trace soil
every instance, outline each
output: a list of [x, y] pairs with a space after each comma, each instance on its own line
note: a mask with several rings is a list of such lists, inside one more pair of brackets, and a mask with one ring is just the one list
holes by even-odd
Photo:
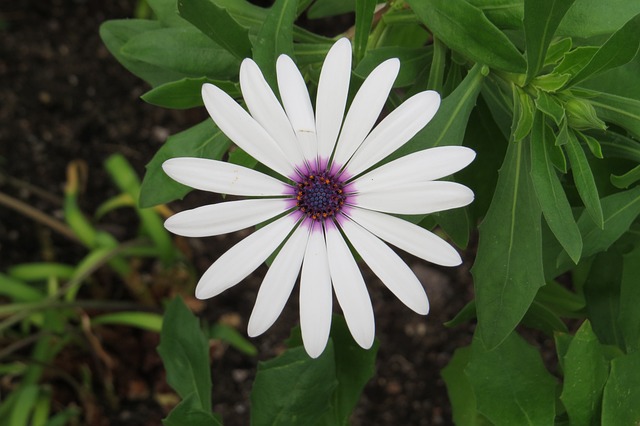
[[[204, 111], [171, 111], [148, 105], [138, 98], [149, 87], [121, 67], [104, 47], [98, 35], [98, 26], [106, 20], [133, 17], [135, 0], [57, 0], [45, 1], [2, 2], [0, 14], [0, 193], [21, 201], [55, 219], [62, 220], [62, 202], [67, 166], [73, 161], [82, 161], [89, 171], [80, 200], [82, 210], [91, 216], [102, 202], [119, 193], [102, 165], [113, 152], [123, 154], [141, 177], [145, 166], [168, 135], [184, 129], [204, 118]], [[376, 375], [367, 385], [351, 420], [352, 425], [444, 425], [452, 423], [448, 399], [440, 373], [455, 349], [471, 342], [472, 325], [449, 329], [444, 326], [472, 297], [472, 285], [468, 267], [472, 259], [453, 269], [436, 268], [414, 258], [405, 257], [426, 287], [431, 300], [431, 312], [426, 318], [413, 313], [392, 296], [370, 273], [366, 271], [376, 317], [376, 333], [380, 343]], [[156, 351], [158, 335], [126, 327], [83, 327], [80, 322], [72, 331], [73, 341], [46, 367], [42, 380], [52, 387], [54, 411], [75, 405], [83, 411], [77, 424], [100, 425], [157, 425], [177, 400], [165, 380], [161, 361]], [[192, 298], [193, 280], [184, 267], [163, 268], [153, 261], [142, 261], [135, 265], [140, 282], [147, 286], [151, 299], [141, 300], [107, 267], [96, 272], [80, 294], [84, 297], [134, 304], [137, 309], [161, 312], [162, 300], [180, 292], [202, 317], [211, 323], [221, 321], [233, 326], [244, 335], [257, 290], [264, 273], [263, 267], [241, 284], [204, 304]], [[258, 356], [249, 356], [218, 342], [211, 343], [214, 410], [222, 415], [226, 425], [249, 425], [249, 396], [258, 361], [269, 359], [282, 351], [291, 326], [297, 323], [297, 305], [295, 293], [278, 322], [264, 335], [250, 341], [258, 347]], [[88, 253], [83, 246], [4, 204], [0, 204], [0, 271], [23, 262], [55, 261], [75, 265]], [[239, 233], [219, 238], [176, 240], [187, 252], [198, 277], [219, 255], [244, 235]], [[100, 220], [101, 226], [123, 241], [135, 233], [135, 215], [119, 210]], [[206, 202], [208, 196], [195, 193], [169, 207], [176, 211]], [[27, 346], [0, 362], [27, 361], [31, 348]], [[0, 379], [0, 397], [17, 384], [7, 377]], [[91, 316], [95, 311], [82, 310], [80, 316]], [[5, 336], [0, 337], [0, 348], [8, 344]]]

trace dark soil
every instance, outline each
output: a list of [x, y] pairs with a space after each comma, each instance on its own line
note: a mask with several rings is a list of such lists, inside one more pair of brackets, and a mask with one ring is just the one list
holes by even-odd
[[[122, 153], [142, 177], [145, 165], [168, 135], [189, 127], [203, 117], [204, 111], [169, 111], [145, 104], [138, 97], [149, 88], [112, 59], [98, 36], [98, 27], [104, 20], [132, 17], [135, 0], [77, 0], [3, 2], [0, 11], [0, 192], [62, 221], [62, 200], [67, 166], [76, 159], [88, 165], [86, 188], [80, 198], [82, 208], [90, 216], [101, 203], [118, 192], [102, 166], [109, 154]], [[471, 327], [448, 329], [442, 323], [452, 318], [473, 295], [467, 261], [461, 268], [439, 269], [409, 257], [408, 261], [426, 286], [431, 302], [431, 313], [425, 318], [412, 313], [368, 273], [380, 344], [376, 375], [367, 386], [351, 420], [353, 425], [418, 425], [451, 424], [451, 414], [445, 388], [440, 373], [455, 349], [471, 342]], [[74, 341], [45, 370], [44, 378], [52, 387], [56, 411], [72, 405], [81, 407], [80, 425], [157, 425], [177, 399], [165, 382], [162, 364], [156, 352], [158, 335], [124, 327], [98, 327], [84, 331], [79, 323]], [[193, 280], [180, 267], [167, 270], [154, 262], [143, 261], [135, 268], [153, 298], [144, 303], [127, 289], [118, 277], [105, 268], [92, 276], [83, 296], [134, 303], [140, 309], [159, 310], [163, 299], [182, 292], [194, 309], [210, 322], [223, 321], [244, 333], [264, 268], [260, 269], [244, 283], [203, 304], [191, 298]], [[211, 344], [214, 409], [222, 414], [226, 425], [249, 425], [249, 396], [258, 361], [269, 359], [284, 349], [283, 341], [297, 322], [297, 305], [295, 293], [279, 321], [264, 335], [251, 341], [258, 347], [258, 357], [248, 356], [217, 342]], [[0, 271], [23, 262], [52, 261], [76, 264], [88, 253], [84, 247], [5, 205], [0, 203]], [[197, 275], [234, 242], [242, 238], [241, 232], [226, 237], [177, 241], [189, 251]], [[128, 238], [136, 225], [134, 216], [121, 211], [100, 222], [121, 240]], [[171, 205], [175, 211], [207, 201], [205, 194], [191, 194], [185, 201]], [[31, 349], [27, 347], [1, 362], [27, 359]], [[0, 396], [5, 395], [16, 384], [0, 379]]]

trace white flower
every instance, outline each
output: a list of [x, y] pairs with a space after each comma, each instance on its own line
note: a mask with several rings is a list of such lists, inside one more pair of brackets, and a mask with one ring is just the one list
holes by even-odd
[[366, 286], [347, 241], [388, 288], [406, 305], [419, 314], [428, 314], [429, 304], [424, 289], [412, 271], [383, 240], [422, 259], [444, 266], [460, 265], [461, 258], [455, 249], [433, 233], [393, 215], [419, 215], [465, 206], [473, 200], [473, 192], [461, 184], [436, 180], [466, 167], [475, 157], [474, 151], [465, 147], [449, 146], [429, 149], [411, 154], [375, 168], [371, 168], [404, 144], [429, 122], [439, 108], [440, 96], [434, 91], [421, 92], [408, 99], [373, 129], [401, 66], [398, 59], [389, 59], [373, 70], [357, 93], [344, 119], [351, 69], [351, 45], [347, 39], [340, 39], [330, 50], [323, 65], [318, 86], [315, 114], [302, 76], [291, 59], [284, 54], [277, 60], [277, 79], [282, 105], [271, 90], [255, 62], [245, 58], [240, 68], [240, 85], [249, 113], [218, 87], [206, 83], [202, 89], [204, 103], [213, 120], [228, 137], [246, 152], [281, 176], [277, 178], [227, 162], [196, 158], [173, 158], [163, 164], [164, 171], [176, 181], [200, 190], [250, 197], [244, 200], [223, 202], [178, 213], [167, 220], [164, 226], [172, 232], [183, 236], [200, 237], [223, 234], [271, 221], [224, 253], [203, 275], [196, 288], [196, 297], [203, 299], [212, 297], [237, 284], [251, 273], [281, 246], [261, 285], [248, 326], [249, 336], [260, 335], [273, 324], [283, 309], [300, 272], [300, 321], [304, 346], [308, 354], [315, 359], [324, 351], [329, 335], [332, 310], [332, 287], [354, 339], [363, 348], [370, 348], [374, 340], [374, 315]]

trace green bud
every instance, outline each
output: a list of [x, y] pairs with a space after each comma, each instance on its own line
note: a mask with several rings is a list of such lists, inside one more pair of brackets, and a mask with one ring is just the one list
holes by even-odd
[[588, 100], [572, 97], [565, 102], [565, 108], [569, 126], [577, 130], [597, 129], [606, 130], [606, 126], [605, 122], [599, 119], [592, 104]]

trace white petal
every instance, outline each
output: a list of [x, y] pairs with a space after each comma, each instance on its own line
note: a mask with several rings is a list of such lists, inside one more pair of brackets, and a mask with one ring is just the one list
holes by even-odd
[[370, 268], [399, 300], [411, 309], [419, 314], [426, 315], [429, 310], [429, 302], [423, 287], [413, 272], [391, 248], [375, 236], [351, 220], [346, 220], [340, 226], [353, 246]]
[[474, 195], [470, 189], [463, 185], [454, 182], [442, 181], [430, 181], [426, 182], [417, 182], [395, 188], [386, 188], [364, 192], [360, 192], [355, 196], [355, 205], [364, 208], [394, 214], [426, 214], [465, 206], [473, 201]]
[[203, 275], [197, 285], [195, 293], [198, 299], [205, 299], [210, 298], [235, 285], [245, 278], [265, 261], [270, 254], [272, 254], [289, 233], [296, 223], [292, 215], [287, 215], [259, 229], [235, 245], [214, 262]]
[[277, 61], [277, 77], [280, 94], [286, 113], [297, 138], [299, 146], [302, 151], [305, 158], [309, 164], [315, 163], [317, 152], [316, 127], [314, 113], [308, 91], [304, 80], [297, 67], [290, 57], [282, 54]]
[[324, 160], [328, 160], [333, 151], [343, 120], [351, 73], [351, 45], [347, 38], [341, 38], [330, 49], [325, 59], [321, 72], [318, 87], [316, 102], [316, 126], [318, 149], [318, 156]]
[[190, 237], [202, 237], [218, 235], [237, 231], [265, 221], [287, 210], [291, 203], [289, 199], [251, 199], [218, 203], [180, 212], [172, 216], [164, 222], [165, 228], [175, 234]]
[[345, 320], [354, 339], [363, 349], [368, 349], [372, 346], [375, 335], [375, 326], [373, 309], [367, 289], [361, 273], [350, 250], [336, 226], [331, 226], [326, 229], [326, 238], [329, 266], [335, 294], [344, 314]]
[[[462, 169], [472, 162], [475, 157], [475, 152], [469, 148], [458, 146], [441, 146], [413, 153], [397, 159], [381, 166], [356, 179], [356, 187], [361, 191], [371, 191], [388, 187], [394, 187], [412, 182], [435, 180], [452, 174]], [[350, 166], [348, 171], [352, 173]]]
[[440, 97], [438, 93], [433, 91], [426, 91], [417, 94], [408, 99], [390, 114], [372, 131], [352, 157], [348, 165], [349, 174], [356, 175], [372, 166], [405, 144], [433, 118], [440, 104]]
[[248, 335], [252, 337], [260, 335], [270, 327], [278, 317], [291, 293], [300, 270], [309, 235], [308, 228], [300, 225], [286, 242], [274, 260], [265, 277], [260, 287], [254, 307], [249, 320], [248, 329]]
[[370, 132], [379, 116], [399, 71], [400, 63], [397, 58], [391, 58], [377, 66], [366, 79], [358, 91], [348, 111], [336, 148], [334, 163], [338, 165], [345, 165], [346, 163]]
[[405, 251], [430, 262], [444, 266], [456, 266], [461, 264], [462, 260], [456, 250], [448, 243], [433, 233], [419, 226], [399, 218], [382, 213], [357, 208], [349, 209], [349, 216], [356, 222], [375, 235], [393, 245]]
[[198, 158], [173, 158], [164, 162], [162, 166], [165, 173], [178, 182], [196, 189], [225, 194], [251, 196], [277, 196], [286, 194], [288, 186], [283, 182], [264, 174], [235, 164], [214, 160]]
[[325, 348], [329, 337], [332, 311], [332, 294], [327, 253], [323, 232], [317, 227], [311, 231], [304, 258], [301, 275], [300, 294], [300, 322], [303, 342], [306, 352], [313, 358], [318, 358]]
[[293, 176], [294, 168], [288, 160], [285, 154], [261, 125], [247, 113], [244, 109], [222, 90], [211, 84], [206, 83], [202, 87], [202, 95], [205, 106], [210, 115], [218, 127], [234, 142], [250, 155], [270, 168], [284, 176]]
[[239, 78], [243, 97], [252, 116], [269, 134], [285, 154], [293, 166], [301, 166], [304, 161], [300, 148], [288, 118], [273, 92], [264, 78], [262, 73], [256, 63], [250, 59], [244, 59], [241, 65]]

